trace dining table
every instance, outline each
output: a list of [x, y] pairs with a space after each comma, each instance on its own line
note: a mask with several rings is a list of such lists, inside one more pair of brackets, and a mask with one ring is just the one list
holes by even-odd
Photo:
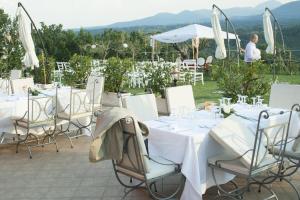
[[[211, 169], [208, 165], [208, 159], [228, 151], [224, 147], [214, 140], [210, 135], [210, 130], [224, 120], [224, 115], [220, 114], [215, 108], [210, 110], [201, 110], [195, 111], [179, 116], [162, 116], [157, 119], [145, 122], [149, 129], [148, 143], [149, 155], [152, 156], [160, 156], [177, 164], [181, 164], [181, 173], [185, 176], [186, 180], [180, 200], [201, 200], [207, 189], [215, 185], [215, 181], [213, 178]], [[253, 130], [254, 135], [257, 124], [259, 113], [264, 110], [280, 113], [280, 109], [273, 109], [266, 106], [268, 105], [254, 106], [246, 104], [234, 104], [230, 106], [235, 113], [231, 113], [238, 116], [245, 124], [246, 122], [248, 128]], [[218, 184], [224, 184], [234, 179], [234, 175], [223, 172], [217, 170], [215, 174]], [[300, 122], [299, 114], [292, 116], [291, 136], [295, 137], [299, 135], [300, 125], [299, 120]], [[273, 118], [271, 121], [274, 122]]]

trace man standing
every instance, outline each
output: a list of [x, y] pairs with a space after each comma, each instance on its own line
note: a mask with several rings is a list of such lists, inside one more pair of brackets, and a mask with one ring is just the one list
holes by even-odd
[[260, 50], [256, 48], [256, 45], [258, 41], [258, 35], [256, 34], [252, 34], [250, 38], [250, 40], [245, 49], [246, 50], [242, 50], [245, 52], [244, 59], [244, 61], [247, 63], [251, 63], [257, 60], [260, 60], [261, 58], [261, 54]]

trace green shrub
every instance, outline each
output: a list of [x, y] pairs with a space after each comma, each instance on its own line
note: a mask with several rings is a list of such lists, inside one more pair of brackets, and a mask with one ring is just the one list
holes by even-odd
[[84, 85], [86, 82], [88, 77], [91, 72], [91, 68], [92, 58], [88, 56], [84, 56], [76, 54], [74, 54], [69, 61], [71, 70], [69, 71], [64, 71], [64, 73], [63, 80], [65, 84], [72, 86], [80, 85]]
[[226, 66], [220, 65], [213, 65], [213, 76], [217, 81], [218, 87], [224, 94], [224, 96], [232, 98], [233, 100], [237, 100], [237, 94], [247, 95], [248, 97], [252, 97], [258, 95], [265, 96], [270, 90], [271, 80], [268, 80], [265, 75], [269, 69], [268, 65], [264, 64], [260, 62], [255, 62], [251, 64], [247, 64], [242, 61], [239, 66], [236, 63], [230, 62], [225, 65]]
[[130, 71], [133, 65], [133, 61], [130, 59], [122, 59], [114, 57], [112, 57], [108, 59], [107, 64], [103, 72], [105, 77], [105, 91], [110, 92], [125, 92], [123, 91], [124, 87], [124, 84], [127, 80], [128, 79], [126, 74]]
[[160, 94], [163, 98], [165, 96], [164, 92], [166, 87], [167, 87], [171, 86], [172, 82], [172, 78], [171, 74], [172, 68], [168, 65], [159, 63], [158, 66], [153, 66], [151, 65], [147, 66], [146, 72], [149, 79], [148, 86], [152, 91], [152, 92], [156, 94]]

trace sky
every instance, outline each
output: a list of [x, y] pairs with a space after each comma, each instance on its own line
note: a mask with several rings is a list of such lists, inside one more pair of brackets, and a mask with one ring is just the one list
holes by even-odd
[[[20, 1], [28, 11], [35, 22], [44, 22], [47, 24], [63, 24], [64, 28], [73, 28], [97, 26], [108, 25], [117, 22], [134, 20], [154, 15], [161, 12], [166, 12], [177, 13], [184, 10], [194, 10], [206, 8], [210, 9], [213, 4], [217, 4], [220, 8], [255, 6], [267, 0], [0, 0], [0, 8], [4, 9], [10, 16], [15, 16], [18, 1]], [[288, 2], [292, 0], [278, 0], [284, 3]]]

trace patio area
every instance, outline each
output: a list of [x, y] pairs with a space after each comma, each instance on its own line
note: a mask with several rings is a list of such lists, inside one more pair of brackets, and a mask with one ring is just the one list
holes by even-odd
[[[13, 199], [26, 200], [48, 199], [57, 200], [78, 199], [93, 200], [117, 200], [122, 198], [124, 189], [118, 182], [113, 171], [111, 161], [100, 162], [95, 164], [89, 162], [88, 157], [90, 137], [81, 137], [73, 142], [75, 146], [72, 150], [67, 139], [61, 136], [58, 141], [60, 152], [56, 153], [54, 145], [47, 146], [44, 148], [33, 148], [33, 159], [29, 159], [27, 150], [22, 146], [18, 154], [15, 153], [15, 146], [8, 146], [6, 145], [0, 146], [0, 199], [7, 200]], [[284, 183], [277, 183], [272, 186], [280, 199], [291, 200], [296, 199], [295, 193]], [[143, 200], [150, 199], [147, 193], [143, 190], [138, 190], [129, 194], [126, 199], [131, 200]], [[261, 199], [265, 193], [258, 194], [254, 187], [252, 191], [246, 194], [245, 199]], [[215, 199], [216, 189], [214, 186], [203, 196], [205, 200]], [[164, 180], [164, 189], [167, 190], [173, 187], [174, 180]], [[300, 190], [300, 178], [299, 173], [294, 178], [293, 183], [298, 182], [298, 187]]]

